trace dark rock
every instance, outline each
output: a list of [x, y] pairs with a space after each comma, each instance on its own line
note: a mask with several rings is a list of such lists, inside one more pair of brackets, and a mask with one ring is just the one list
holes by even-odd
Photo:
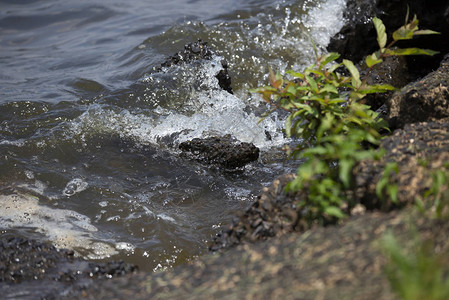
[[442, 62], [440, 68], [429, 74], [421, 80], [411, 83], [393, 95], [388, 101], [389, 112], [388, 117], [391, 128], [402, 128], [405, 124], [410, 123], [436, 120], [449, 117], [449, 53]]
[[211, 60], [213, 55], [213, 50], [206, 44], [208, 43], [201, 40], [191, 43], [185, 44], [184, 49], [167, 58], [166, 61], [161, 64], [161, 67], [170, 67], [174, 65], [179, 65], [185, 63], [191, 63], [198, 60]]
[[228, 65], [226, 60], [224, 60], [221, 62], [223, 69], [219, 71], [219, 72], [215, 77], [218, 79], [219, 85], [222, 89], [230, 93], [231, 94], [233, 94], [233, 91], [231, 85], [231, 78], [228, 72]]
[[376, 33], [371, 21], [372, 17], [376, 16], [382, 19], [387, 28], [387, 32], [391, 38], [392, 32], [404, 24], [408, 5], [410, 8], [410, 17], [416, 14], [420, 22], [419, 25], [421, 29], [429, 29], [441, 32], [441, 35], [422, 36], [409, 41], [402, 41], [397, 45], [402, 48], [410, 47], [414, 47], [437, 50], [443, 53], [434, 57], [416, 56], [407, 57], [409, 69], [416, 78], [424, 75], [437, 67], [444, 54], [449, 52], [449, 2], [445, 0], [436, 0], [431, 2], [424, 0], [348, 0], [344, 16], [347, 21], [347, 23], [336, 36], [332, 38], [327, 50], [338, 52], [344, 57], [355, 61], [359, 61], [367, 55], [378, 49], [376, 37]]
[[[382, 140], [381, 146], [387, 151], [383, 158], [377, 161], [367, 160], [362, 162], [355, 168], [354, 173], [356, 176], [356, 197], [363, 205], [369, 209], [378, 209], [387, 210], [412, 203], [418, 197], [423, 195], [426, 190], [430, 187], [432, 179], [431, 175], [434, 170], [445, 168], [449, 171], [447, 164], [449, 160], [449, 124], [443, 120], [436, 122], [426, 122], [406, 125], [403, 129], [396, 130], [392, 135]], [[382, 177], [387, 163], [392, 162], [397, 163], [399, 171], [398, 174], [390, 174], [391, 183], [398, 185], [398, 203], [394, 203], [383, 201], [376, 196], [376, 185]]]
[[331, 38], [328, 48], [329, 51], [334, 51], [339, 53], [344, 57], [356, 61], [360, 61], [366, 54], [375, 50], [377, 45], [375, 29], [372, 26], [370, 21], [373, 16], [377, 15], [377, 11], [376, 7], [378, 0], [373, 1], [371, 0], [362, 1], [348, 0], [344, 14], [345, 24], [337, 35]]
[[295, 204], [297, 200], [294, 194], [286, 194], [284, 191], [285, 185], [295, 177], [294, 175], [283, 175], [274, 181], [272, 185], [268, 188], [264, 188], [262, 193], [250, 207], [241, 215], [233, 220], [232, 224], [228, 226], [215, 236], [213, 241], [209, 248], [213, 252], [225, 248], [229, 248], [244, 242], [253, 242], [258, 240], [262, 240], [285, 233], [299, 230], [301, 226], [298, 222], [298, 215], [297, 208]]
[[197, 138], [190, 141], [183, 142], [179, 146], [180, 149], [191, 156], [195, 159], [200, 161], [204, 161], [210, 164], [217, 164], [229, 168], [238, 168], [258, 159], [259, 155], [259, 149], [251, 143], [240, 142], [229, 135], [226, 135], [221, 137]]
[[[175, 65], [179, 65], [187, 63], [192, 63], [196, 61], [203, 60], [210, 60], [213, 58], [214, 52], [210, 46], [205, 42], [199, 39], [198, 41], [191, 43], [186, 44], [182, 50], [167, 58], [166, 61], [161, 64], [161, 68], [157, 69], [159, 70], [163, 67], [170, 67]], [[232, 94], [233, 92], [231, 85], [231, 78], [228, 72], [228, 65], [226, 60], [221, 61], [222, 69], [214, 76], [218, 79], [219, 85], [222, 89]]]
[[0, 241], [0, 261], [1, 265], [0, 270], [0, 281], [16, 283], [26, 280], [35, 279], [33, 280], [40, 279], [48, 274], [46, 271], [56, 266], [57, 262], [63, 259], [67, 259], [65, 253], [58, 251], [52, 246], [50, 244], [33, 241], [22, 238], [12, 238], [2, 239]]
[[[394, 56], [387, 58], [381, 63], [374, 66], [371, 72], [367, 73], [366, 66], [361, 73], [362, 77], [367, 76], [366, 80], [368, 84], [373, 85], [389, 84], [397, 88], [403, 88], [409, 81], [409, 75], [406, 61], [404, 57]], [[392, 90], [391, 92], [370, 94], [366, 95], [362, 100], [363, 103], [370, 105], [372, 110], [377, 110], [386, 103], [388, 99], [395, 93]]]
[[[112, 261], [105, 263], [89, 263], [80, 258], [74, 257], [74, 252], [71, 250], [60, 250], [48, 243], [36, 241], [9, 235], [11, 236], [3, 236], [0, 240], [0, 288], [3, 292], [2, 297], [22, 295], [33, 295], [30, 299], [50, 299], [59, 298], [58, 294], [67, 292], [68, 289], [73, 289], [85, 285], [88, 278], [110, 278], [134, 272], [138, 267], [121, 261], [117, 262]], [[37, 291], [36, 286], [33, 282], [38, 280], [43, 285], [41, 290]]]

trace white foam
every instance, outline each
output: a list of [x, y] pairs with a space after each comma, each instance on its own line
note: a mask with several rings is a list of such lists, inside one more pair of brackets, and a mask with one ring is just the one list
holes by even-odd
[[[180, 103], [176, 104], [176, 109], [159, 107], [150, 112], [139, 110], [131, 111], [127, 109], [118, 110], [96, 104], [90, 106], [88, 110], [70, 124], [71, 135], [69, 134], [68, 139], [74, 135], [84, 141], [89, 136], [100, 134], [116, 134], [125, 139], [131, 139], [141, 144], [159, 144], [167, 138], [173, 143], [179, 143], [189, 139], [211, 135], [221, 135], [230, 134], [244, 142], [252, 142], [257, 146], [263, 148], [275, 146], [283, 143], [284, 139], [281, 131], [282, 123], [274, 116], [259, 123], [260, 118], [251, 112], [247, 112], [245, 101], [220, 89], [218, 85], [218, 81], [214, 76], [219, 63], [217, 58], [213, 61], [204, 62], [199, 69], [200, 83], [207, 86], [193, 91], [188, 95], [184, 95], [182, 89], [178, 95]], [[186, 72], [177, 70], [175, 74]], [[271, 137], [270, 141], [267, 137], [267, 131]], [[191, 74], [183, 77], [195, 76]]]
[[331, 37], [338, 33], [344, 24], [343, 12], [346, 7], [346, 0], [328, 0], [318, 5], [310, 11], [304, 21], [305, 25], [310, 28], [312, 37], [317, 44], [323, 47], [325, 47], [329, 44]]
[[[48, 187], [45, 183], [39, 180], [35, 179], [33, 184], [30, 183], [26, 184], [19, 184], [18, 187], [25, 190], [35, 193], [39, 195], [45, 195], [45, 192]], [[32, 174], [34, 179], [34, 175], [32, 172], [25, 175], [30, 179], [32, 178], [28, 177]]]
[[159, 219], [160, 219], [174, 223], [176, 223], [175, 219], [169, 216], [165, 213], [160, 213], [162, 214], [158, 214], [157, 217]]
[[24, 227], [31, 228], [44, 235], [58, 248], [82, 249], [88, 253], [87, 256], [93, 259], [97, 259], [109, 257], [118, 253], [115, 248], [106, 243], [97, 241], [95, 236], [99, 230], [93, 225], [88, 217], [71, 210], [47, 207], [39, 204], [39, 198], [30, 195], [18, 194], [0, 195], [0, 227], [7, 228], [22, 228]]

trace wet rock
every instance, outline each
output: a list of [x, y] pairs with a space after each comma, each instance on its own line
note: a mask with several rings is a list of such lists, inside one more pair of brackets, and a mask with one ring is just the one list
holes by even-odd
[[259, 155], [259, 149], [251, 143], [240, 142], [229, 135], [226, 135], [221, 137], [197, 138], [184, 142], [179, 145], [180, 149], [189, 156], [197, 160], [211, 164], [217, 164], [229, 168], [238, 168], [258, 159]]
[[0, 240], [0, 261], [1, 265], [0, 270], [0, 281], [16, 283], [26, 280], [35, 279], [33, 280], [40, 279], [45, 276], [48, 276], [48, 270], [55, 267], [58, 262], [62, 259], [71, 259], [73, 255], [67, 255], [67, 253], [57, 251], [54, 247], [49, 244], [37, 242], [21, 238], [8, 238]]
[[209, 246], [209, 250], [214, 251], [234, 246], [244, 242], [253, 242], [259, 240], [263, 240], [286, 233], [299, 230], [301, 226], [298, 222], [298, 215], [297, 208], [295, 204], [297, 200], [293, 194], [287, 194], [283, 191], [287, 183], [294, 179], [295, 175], [284, 175], [275, 180], [269, 188], [264, 188], [262, 193], [251, 206], [247, 208], [244, 212], [234, 219], [232, 223], [226, 227], [214, 237], [213, 243]]
[[359, 61], [367, 55], [378, 49], [376, 37], [376, 33], [371, 21], [372, 17], [376, 16], [382, 19], [387, 28], [387, 32], [390, 37], [392, 32], [404, 24], [408, 5], [410, 8], [410, 17], [416, 14], [420, 22], [419, 25], [421, 29], [430, 29], [443, 33], [439, 35], [422, 36], [409, 41], [403, 41], [398, 44], [401, 48], [412, 47], [431, 49], [436, 50], [442, 53], [434, 57], [418, 56], [407, 57], [409, 69], [413, 74], [415, 78], [422, 76], [435, 69], [445, 53], [449, 52], [449, 2], [445, 0], [428, 1], [422, 0], [348, 0], [344, 16], [348, 21], [337, 35], [332, 38], [327, 50], [338, 52], [344, 57], [355, 61]]
[[[363, 161], [355, 168], [354, 173], [356, 176], [356, 196], [363, 205], [369, 209], [378, 209], [387, 210], [413, 203], [416, 197], [422, 196], [431, 184], [431, 176], [432, 172], [438, 169], [445, 168], [449, 171], [447, 163], [449, 160], [449, 123], [445, 120], [441, 120], [437, 122], [426, 122], [406, 125], [403, 129], [396, 130], [392, 135], [382, 140], [381, 147], [385, 148], [386, 152], [385, 156], [381, 160], [375, 161], [369, 160]], [[400, 171], [396, 174], [392, 173], [390, 177], [392, 184], [397, 184], [398, 188], [398, 203], [396, 204], [379, 199], [376, 194], [376, 185], [382, 176], [388, 162], [396, 162]]]
[[[51, 299], [60, 297], [59, 293], [63, 293], [70, 289], [89, 284], [86, 280], [93, 278], [109, 278], [134, 272], [138, 267], [124, 262], [90, 263], [74, 256], [73, 250], [60, 250], [48, 243], [28, 239], [11, 235], [0, 238], [0, 289], [4, 291], [3, 296], [7, 298], [8, 294], [13, 295], [33, 295], [30, 299]], [[39, 281], [41, 286], [45, 281], [43, 290], [36, 291], [34, 281]]]
[[191, 43], [185, 44], [184, 49], [168, 57], [165, 62], [161, 63], [161, 67], [170, 67], [174, 65], [179, 65], [185, 63], [191, 63], [198, 60], [211, 60], [213, 55], [213, 50], [206, 44], [208, 43], [201, 40]]
[[[210, 60], [213, 58], [214, 52], [210, 46], [205, 42], [199, 39], [198, 41], [186, 44], [182, 50], [167, 58], [166, 61], [161, 64], [161, 68], [164, 67], [170, 67], [175, 65], [179, 65], [187, 63], [192, 63], [199, 60]], [[233, 92], [231, 85], [231, 78], [228, 72], [228, 65], [226, 60], [221, 60], [222, 69], [214, 76], [218, 79], [219, 85], [222, 89], [232, 94]]]
[[233, 91], [231, 85], [231, 78], [228, 72], [228, 65], [226, 60], [222, 60], [221, 62], [223, 69], [219, 71], [219, 72], [215, 77], [218, 79], [219, 85], [222, 89], [230, 93], [231, 94], [233, 94]]
[[449, 117], [449, 53], [442, 62], [439, 68], [435, 71], [429, 74], [424, 78], [408, 85], [393, 95], [388, 101], [389, 112], [388, 117], [391, 128], [402, 128], [405, 124], [410, 123], [436, 120]]

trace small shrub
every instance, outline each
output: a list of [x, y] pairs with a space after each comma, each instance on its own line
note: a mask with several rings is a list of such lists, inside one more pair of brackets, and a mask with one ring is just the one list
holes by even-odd
[[427, 190], [421, 198], [417, 198], [415, 202], [419, 210], [424, 213], [430, 213], [432, 218], [441, 219], [449, 219], [449, 173], [446, 169], [442, 168], [434, 171], [431, 176], [432, 178], [432, 183], [430, 189]]
[[382, 175], [376, 186], [376, 194], [378, 198], [387, 201], [389, 198], [393, 203], [398, 204], [398, 188], [397, 184], [391, 182], [391, 173], [398, 174], [399, 170], [398, 164], [395, 162], [391, 162], [386, 164]]
[[[396, 89], [390, 85], [367, 85], [366, 78], [361, 78], [358, 70], [352, 61], [344, 59], [341, 64], [336, 61], [341, 57], [336, 53], [328, 53], [317, 57], [316, 62], [301, 72], [287, 71], [288, 78], [272, 71], [269, 76], [270, 86], [258, 88], [254, 92], [261, 94], [264, 100], [276, 109], [281, 109], [289, 113], [285, 126], [285, 132], [288, 137], [296, 138], [298, 142], [294, 148], [286, 150], [294, 158], [306, 159], [305, 163], [299, 167], [296, 179], [287, 186], [288, 191], [304, 193], [303, 200], [298, 204], [307, 220], [314, 222], [325, 223], [345, 217], [342, 207], [351, 207], [347, 194], [353, 183], [352, 169], [361, 160], [378, 156], [374, 150], [366, 149], [366, 145], [379, 145], [381, 137], [378, 130], [388, 127], [378, 114], [358, 101], [368, 94], [390, 91]], [[417, 35], [437, 33], [429, 30], [418, 30], [418, 21], [416, 17], [393, 33], [393, 41], [387, 45], [387, 37], [385, 27], [380, 19], [374, 17], [373, 22], [377, 32], [379, 50], [366, 57], [365, 61], [369, 74], [375, 65], [382, 62], [386, 57], [400, 55], [431, 55], [438, 53], [431, 50], [414, 48], [392, 48], [398, 41], [411, 39]], [[386, 188], [389, 195], [394, 195], [394, 189]], [[346, 69], [347, 76], [338, 71], [342, 68]], [[382, 183], [384, 189], [386, 184]]]

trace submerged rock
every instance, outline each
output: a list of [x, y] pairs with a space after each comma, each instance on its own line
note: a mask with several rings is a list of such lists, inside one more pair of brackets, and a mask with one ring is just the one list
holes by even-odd
[[405, 124], [417, 122], [430, 121], [449, 117], [449, 53], [441, 63], [440, 68], [429, 74], [424, 78], [415, 82], [411, 83], [393, 95], [388, 101], [389, 112], [388, 117], [391, 128], [402, 128]]
[[184, 142], [179, 145], [179, 148], [185, 153], [197, 160], [206, 162], [210, 164], [217, 164], [229, 168], [238, 168], [258, 159], [259, 155], [259, 149], [252, 143], [241, 142], [231, 137], [231, 135], [226, 135], [221, 137], [195, 138], [193, 140]]
[[[186, 44], [184, 47], [184, 49], [168, 57], [165, 62], [161, 63], [161, 67], [170, 67], [176, 65], [180, 65], [186, 63], [192, 63], [199, 60], [210, 60], [213, 58], [214, 52], [210, 46], [205, 42], [199, 39], [198, 41]], [[232, 94], [233, 92], [231, 85], [231, 78], [228, 72], [228, 65], [226, 60], [221, 60], [222, 69], [214, 76], [217, 78], [220, 88]]]

